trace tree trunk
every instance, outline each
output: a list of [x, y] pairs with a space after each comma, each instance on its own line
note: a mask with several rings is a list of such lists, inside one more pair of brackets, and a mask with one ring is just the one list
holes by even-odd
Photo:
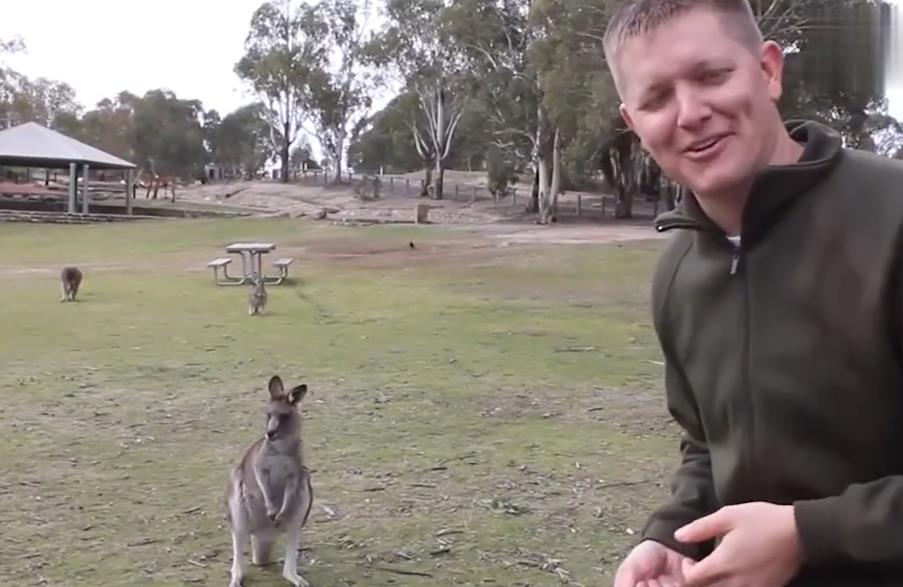
[[432, 184], [432, 174], [433, 170], [432, 161], [426, 163], [424, 170], [425, 176], [421, 187], [421, 191], [419, 197], [429, 197], [431, 192]]
[[435, 130], [436, 136], [434, 140], [434, 144], [437, 151], [436, 156], [436, 168], [434, 180], [433, 198], [439, 200], [443, 199], [443, 182], [444, 176], [443, 161], [446, 154], [447, 141], [450, 139], [446, 136], [445, 103], [445, 96], [442, 88], [437, 88], [436, 95], [436, 117]]
[[[553, 221], [558, 194], [560, 187], [560, 132], [556, 128], [550, 162], [546, 156], [542, 158], [540, 162], [540, 206], [538, 224], [547, 224]], [[551, 170], [548, 169], [551, 163]]]
[[539, 210], [539, 199], [540, 183], [539, 168], [537, 162], [534, 161], [533, 166], [533, 178], [531, 195], [526, 208], [526, 213], [536, 214]]
[[436, 164], [435, 174], [433, 178], [434, 182], [433, 194], [432, 195], [434, 199], [441, 200], [443, 199], [443, 191], [444, 169], [442, 159], [437, 157]]
[[550, 187], [549, 175], [550, 175], [549, 165], [546, 157], [541, 156], [538, 163], [539, 188], [538, 201], [538, 212], [537, 223], [544, 224], [545, 214], [545, 204]]
[[550, 205], [550, 218], [554, 223], [557, 219], [558, 201], [561, 189], [561, 176], [562, 170], [561, 155], [560, 132], [557, 128], [554, 135], [553, 151], [553, 163], [551, 184]]
[[615, 180], [615, 194], [616, 198], [614, 215], [616, 219], [626, 219], [632, 217], [632, 207], [634, 194], [638, 185], [639, 173], [642, 169], [643, 161], [643, 154], [637, 139], [633, 133], [625, 133], [616, 139], [612, 146], [614, 150], [613, 164], [613, 176]]
[[540, 201], [545, 190], [547, 169], [543, 160], [543, 156], [542, 147], [544, 143], [544, 112], [541, 106], [537, 108], [537, 125], [535, 130], [532, 154], [532, 164], [534, 171], [534, 184], [530, 202], [526, 212], [537, 214], [540, 212]]
[[625, 191], [619, 195], [616, 201], [615, 210], [615, 219], [628, 219], [632, 217], [632, 213], [633, 193]]
[[289, 183], [290, 156], [290, 145], [291, 143], [289, 134], [291, 126], [289, 121], [283, 124], [283, 140], [281, 152], [281, 177], [280, 179], [282, 183]]
[[343, 170], [342, 165], [342, 156], [344, 149], [345, 138], [344, 133], [339, 133], [336, 138], [336, 151], [333, 155], [335, 159], [336, 170], [334, 183], [338, 184], [342, 183], [342, 174]]

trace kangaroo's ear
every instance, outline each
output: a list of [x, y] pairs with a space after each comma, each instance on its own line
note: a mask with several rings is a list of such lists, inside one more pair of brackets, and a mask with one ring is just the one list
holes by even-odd
[[306, 384], [302, 384], [292, 388], [289, 392], [288, 396], [288, 400], [292, 405], [299, 403], [307, 393], [308, 389]]
[[284, 387], [281, 379], [278, 375], [274, 375], [269, 381], [268, 387], [271, 399], [279, 399], [285, 397]]

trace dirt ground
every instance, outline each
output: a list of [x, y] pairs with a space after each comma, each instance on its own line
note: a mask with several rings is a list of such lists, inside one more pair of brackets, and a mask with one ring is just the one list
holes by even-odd
[[[457, 199], [429, 200], [399, 194], [385, 193], [377, 200], [365, 202], [358, 200], [348, 186], [337, 187], [317, 185], [311, 181], [291, 184], [263, 181], [237, 181], [188, 187], [179, 190], [178, 201], [245, 209], [257, 215], [284, 217], [322, 217], [321, 221], [345, 224], [413, 223], [416, 204], [430, 205], [429, 222], [479, 234], [503, 244], [529, 244], [554, 243], [558, 244], [607, 243], [662, 238], [652, 227], [650, 212], [639, 205], [638, 218], [617, 222], [609, 216], [603, 216], [588, 203], [580, 217], [571, 212], [564, 201], [560, 222], [547, 226], [536, 225], [533, 215], [524, 212], [524, 201], [495, 203], [490, 198], [481, 196], [475, 202], [466, 197]], [[593, 197], [598, 201], [599, 195], [586, 194], [587, 202]]]

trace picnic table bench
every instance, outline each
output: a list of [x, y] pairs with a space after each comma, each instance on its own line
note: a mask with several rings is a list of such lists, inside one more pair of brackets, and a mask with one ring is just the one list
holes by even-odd
[[[234, 259], [229, 257], [221, 257], [208, 262], [207, 266], [213, 268], [215, 282], [219, 285], [241, 285], [253, 282], [254, 274], [262, 277], [265, 283], [275, 285], [283, 283], [288, 276], [288, 266], [293, 262], [293, 258], [278, 258], [272, 264], [278, 271], [278, 275], [273, 277], [267, 277], [263, 270], [263, 255], [276, 250], [276, 245], [272, 243], [248, 242], [236, 242], [226, 246], [226, 252], [240, 255], [242, 265], [242, 272], [241, 277], [230, 277], [227, 272], [227, 267]], [[219, 272], [220, 267], [224, 276], [220, 279]]]

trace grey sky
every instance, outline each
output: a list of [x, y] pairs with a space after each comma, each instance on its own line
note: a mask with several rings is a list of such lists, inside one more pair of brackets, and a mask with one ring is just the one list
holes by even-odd
[[75, 89], [81, 104], [90, 110], [102, 98], [115, 96], [119, 91], [127, 90], [140, 95], [149, 89], [164, 88], [174, 91], [178, 97], [201, 99], [206, 109], [215, 108], [225, 115], [254, 97], [242, 94], [243, 87], [232, 68], [241, 55], [251, 16], [261, 0], [63, 0], [4, 1], [0, 23], [0, 38], [22, 37], [27, 46], [27, 54], [11, 57], [8, 64], [31, 77], [45, 77], [67, 82]]

